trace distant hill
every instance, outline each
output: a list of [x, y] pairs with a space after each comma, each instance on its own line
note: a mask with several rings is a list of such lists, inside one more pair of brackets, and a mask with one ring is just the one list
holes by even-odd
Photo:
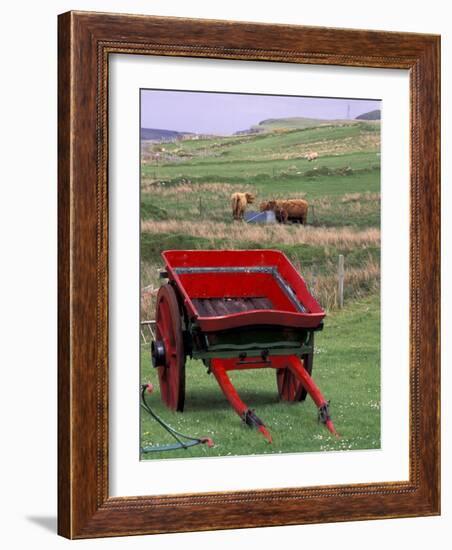
[[187, 135], [193, 135], [189, 132], [182, 132], [163, 129], [147, 128], [141, 128], [140, 136], [142, 140], [165, 141], [172, 140]]
[[381, 118], [381, 110], [377, 109], [366, 113], [364, 113], [356, 117], [356, 120], [380, 120]]
[[288, 117], [290, 118], [267, 119], [260, 121], [256, 127], [263, 129], [277, 129], [281, 128], [292, 129], [301, 129], [313, 127], [316, 127], [323, 124], [329, 124], [331, 121], [320, 119], [301, 117]]
[[289, 117], [287, 118], [267, 119], [260, 121], [257, 125], [253, 125], [250, 129], [238, 132], [235, 134], [270, 132], [276, 130], [299, 130], [324, 126], [351, 124], [356, 122], [352, 120], [344, 120], [340, 119], [334, 120], [310, 118], [306, 117]]

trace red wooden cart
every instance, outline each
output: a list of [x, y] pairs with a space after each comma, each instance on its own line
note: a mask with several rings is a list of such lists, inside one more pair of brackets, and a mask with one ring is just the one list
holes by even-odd
[[271, 437], [264, 424], [241, 399], [229, 378], [228, 371], [269, 367], [276, 369], [277, 388], [280, 398], [287, 401], [303, 401], [308, 393], [317, 405], [319, 418], [333, 434], [337, 435], [329, 414], [329, 406], [311, 377], [313, 363], [314, 333], [323, 328], [324, 311], [309, 292], [303, 279], [284, 254], [276, 250], [171, 250], [162, 253], [166, 270], [161, 275], [169, 280], [159, 289], [156, 308], [156, 338], [152, 343], [152, 363], [157, 368], [162, 399], [169, 408], [180, 411], [184, 409], [185, 389], [185, 364], [187, 356], [201, 360], [215, 377], [231, 405], [247, 425], [255, 427], [271, 442]]

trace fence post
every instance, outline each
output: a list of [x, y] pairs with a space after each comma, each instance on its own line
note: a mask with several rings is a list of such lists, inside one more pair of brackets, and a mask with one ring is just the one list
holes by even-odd
[[344, 280], [344, 257], [341, 253], [339, 256], [338, 263], [338, 296], [339, 308], [343, 308]]
[[310, 291], [316, 299], [320, 299], [317, 293], [317, 267], [315, 263], [311, 270], [310, 285]]
[[310, 208], [310, 209], [312, 213], [312, 217], [311, 215], [312, 220], [311, 221], [311, 225], [316, 225], [317, 222], [315, 214], [314, 204], [312, 204]]

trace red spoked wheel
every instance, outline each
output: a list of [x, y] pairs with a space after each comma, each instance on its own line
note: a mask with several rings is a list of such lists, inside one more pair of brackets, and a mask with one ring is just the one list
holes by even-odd
[[157, 363], [153, 357], [154, 365], [158, 368], [158, 373], [161, 397], [169, 409], [183, 411], [185, 398], [185, 358], [180, 308], [175, 291], [171, 285], [167, 284], [160, 288], [157, 296], [156, 315], [156, 340], [153, 344], [153, 355], [156, 351], [162, 354]]
[[[286, 367], [287, 368], [279, 368], [276, 370], [277, 386], [280, 400], [294, 402], [305, 400], [306, 393], [300, 381], [295, 376], [290, 369]], [[303, 359], [299, 361], [303, 364]]]

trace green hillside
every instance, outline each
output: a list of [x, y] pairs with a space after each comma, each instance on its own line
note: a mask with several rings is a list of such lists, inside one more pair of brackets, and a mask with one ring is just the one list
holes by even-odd
[[[141, 319], [154, 319], [156, 294], [160, 285], [161, 251], [168, 249], [246, 249], [275, 248], [284, 252], [304, 278], [309, 289], [327, 313], [324, 331], [318, 336], [314, 370], [315, 377], [331, 404], [336, 427], [343, 437], [336, 441], [317, 423], [315, 407], [310, 400], [300, 406], [278, 402], [274, 374], [269, 368], [242, 373], [234, 379], [241, 394], [270, 427], [275, 443], [269, 447], [262, 438], [243, 426], [200, 361], [187, 361], [187, 409], [182, 415], [168, 412], [161, 404], [155, 370], [150, 367], [149, 342], [142, 345], [142, 382], [151, 381], [157, 390], [151, 398], [156, 410], [176, 428], [194, 435], [213, 436], [216, 446], [210, 449], [204, 446], [174, 453], [147, 455], [143, 458], [179, 457], [378, 448], [380, 444], [380, 381], [379, 359], [380, 309], [380, 121], [334, 121], [294, 118], [262, 121], [259, 130], [233, 136], [209, 137], [192, 136], [164, 143], [142, 142], [141, 158], [141, 284], [142, 288]], [[251, 192], [257, 199], [247, 210], [258, 210], [261, 202], [277, 198], [291, 199], [302, 198], [309, 203], [308, 225], [290, 224], [257, 225], [232, 220], [231, 194], [235, 192]], [[142, 445], [168, 442], [166, 436], [152, 419], [142, 416]], [[337, 264], [340, 253], [345, 259], [344, 310], [338, 310]], [[310, 152], [318, 153], [318, 159], [309, 162], [305, 155]]]
[[300, 117], [292, 117], [288, 118], [266, 119], [251, 128], [254, 129], [263, 131], [265, 130], [270, 131], [276, 129], [301, 129], [314, 127], [318, 127], [323, 125], [340, 124], [353, 124], [354, 121], [350, 120], [330, 120]]

